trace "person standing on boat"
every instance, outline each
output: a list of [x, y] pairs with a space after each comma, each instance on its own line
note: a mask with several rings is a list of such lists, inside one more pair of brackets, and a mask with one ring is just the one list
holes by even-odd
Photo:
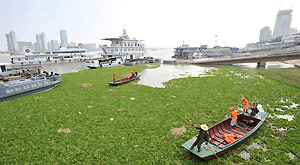
[[246, 111], [247, 114], [247, 109], [249, 106], [248, 101], [244, 98], [246, 97], [243, 97], [241, 98], [242, 102], [240, 103], [243, 103], [243, 115]]
[[128, 73], [128, 79], [130, 79], [130, 73]]
[[113, 84], [115, 84], [116, 80], [115, 81], [116, 77], [116, 73], [114, 71], [113, 76]]
[[206, 141], [206, 145], [208, 145], [209, 139], [209, 135], [207, 131], [208, 131], [208, 126], [205, 124], [203, 124], [199, 127], [196, 126], [198, 125], [192, 124], [193, 128], [194, 126], [195, 128], [200, 130], [196, 140], [192, 145], [190, 148], [191, 151], [197, 144], [198, 152], [202, 151], [201, 150], [201, 144]]
[[230, 110], [232, 111], [231, 124], [232, 127], [237, 125], [237, 112], [234, 107], [231, 107]]

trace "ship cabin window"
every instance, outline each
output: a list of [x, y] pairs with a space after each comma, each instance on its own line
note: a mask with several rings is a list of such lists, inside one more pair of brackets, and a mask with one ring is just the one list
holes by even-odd
[[93, 61], [90, 63], [94, 63], [94, 61]]
[[89, 61], [86, 61], [86, 63], [89, 63]]
[[127, 49], [124, 49], [124, 51], [127, 51]]
[[115, 49], [116, 52], [118, 52], [118, 49]]
[[25, 60], [28, 60], [28, 58], [25, 58]]
[[118, 44], [118, 42], [115, 43]]
[[19, 61], [21, 61], [21, 58], [16, 59]]

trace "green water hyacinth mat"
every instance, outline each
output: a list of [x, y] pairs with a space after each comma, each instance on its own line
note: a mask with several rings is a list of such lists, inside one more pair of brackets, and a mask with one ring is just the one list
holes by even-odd
[[[218, 69], [208, 73], [215, 76], [201, 77], [190, 77], [171, 80], [165, 83], [165, 88], [157, 88], [131, 83], [111, 88], [107, 83], [112, 81], [112, 73], [122, 74], [133, 71], [141, 72], [149, 66], [136, 66], [128, 67], [120, 66], [114, 67], [80, 71], [75, 73], [62, 74], [62, 84], [52, 90], [0, 103], [0, 164], [55, 164], [59, 163], [74, 164], [80, 163], [91, 164], [219, 164], [218, 159], [214, 159], [207, 162], [203, 161], [196, 156], [192, 156], [181, 145], [198, 133], [187, 121], [191, 120], [198, 125], [206, 124], [210, 127], [231, 116], [230, 107], [241, 108], [237, 106], [242, 96], [246, 97], [250, 104], [255, 101], [270, 115], [264, 125], [240, 146], [228, 152], [219, 159], [225, 164], [243, 163], [248, 164], [299, 164], [299, 141], [300, 133], [299, 129], [300, 79], [300, 70], [296, 68], [289, 69], [251, 70], [241, 70], [233, 66], [217, 66]], [[240, 153], [246, 153], [247, 157], [242, 157]], [[254, 144], [262, 147], [248, 147]], [[283, 115], [290, 115], [287, 120]]]

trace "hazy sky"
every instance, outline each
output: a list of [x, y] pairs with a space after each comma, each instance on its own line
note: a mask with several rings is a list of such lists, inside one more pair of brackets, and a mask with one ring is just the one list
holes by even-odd
[[7, 46], [5, 34], [12, 30], [16, 33], [17, 41], [28, 41], [35, 42], [35, 34], [43, 32], [46, 34], [46, 40], [60, 40], [59, 34], [59, 30], [63, 29], [67, 30], [69, 42], [93, 43], [104, 44], [99, 39], [107, 37], [116, 37], [120, 36], [124, 25], [126, 26], [127, 34], [131, 37], [145, 40], [146, 46], [175, 47], [181, 45], [183, 41], [191, 46], [198, 46], [203, 43], [213, 47], [215, 40], [217, 34], [219, 46], [233, 46], [242, 47], [250, 42], [258, 42], [260, 29], [265, 26], [270, 26], [273, 32], [276, 17], [278, 10], [292, 8], [293, 9], [291, 26], [300, 29], [300, 0], [0, 0], [0, 50], [7, 50]]

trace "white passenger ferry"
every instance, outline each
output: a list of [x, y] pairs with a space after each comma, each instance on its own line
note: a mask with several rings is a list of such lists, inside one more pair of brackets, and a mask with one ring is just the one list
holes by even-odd
[[81, 61], [86, 59], [86, 49], [81, 48], [78, 44], [78, 46], [61, 46], [59, 50], [55, 51], [48, 51], [44, 53], [36, 52], [33, 51], [29, 49], [25, 49], [24, 52], [26, 54], [21, 54], [17, 55], [15, 54], [11, 54], [11, 63], [14, 64], [18, 64], [22, 65], [33, 64], [40, 63], [38, 64], [45, 63], [53, 63], [68, 62]]
[[123, 30], [122, 36], [121, 36], [117, 38], [105, 38], [101, 40], [104, 40], [111, 41], [111, 45], [110, 46], [106, 45], [101, 45], [101, 47], [103, 51], [103, 56], [106, 57], [122, 57], [124, 61], [125, 60], [132, 60], [136, 59], [143, 58], [144, 54], [145, 54], [146, 50], [143, 43], [141, 41], [143, 40], [139, 40], [135, 38], [133, 38], [131, 39], [127, 34], [125, 28]]

